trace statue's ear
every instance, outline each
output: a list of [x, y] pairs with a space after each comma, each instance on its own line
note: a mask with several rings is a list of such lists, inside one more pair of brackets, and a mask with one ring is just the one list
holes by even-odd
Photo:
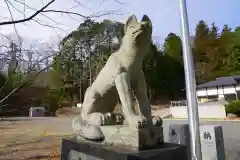
[[150, 19], [147, 15], [145, 15], [143, 16], [141, 21], [143, 22], [144, 21], [148, 23], [151, 28], [152, 28], [152, 23]]
[[124, 27], [124, 32], [126, 32], [126, 30], [129, 25], [133, 25], [138, 23], [137, 18], [134, 14], [130, 16], [126, 22], [126, 23]]

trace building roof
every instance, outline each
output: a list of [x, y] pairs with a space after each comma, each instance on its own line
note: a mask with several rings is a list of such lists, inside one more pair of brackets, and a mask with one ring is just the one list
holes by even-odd
[[222, 77], [216, 78], [216, 80], [207, 82], [203, 84], [197, 86], [197, 89], [204, 88], [215, 87], [220, 86], [224, 86], [235, 85], [239, 83], [240, 83], [240, 75], [238, 75], [234, 76]]

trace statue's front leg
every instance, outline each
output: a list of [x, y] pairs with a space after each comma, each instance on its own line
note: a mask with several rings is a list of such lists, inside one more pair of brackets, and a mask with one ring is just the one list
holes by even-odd
[[145, 77], [143, 71], [139, 71], [141, 72], [137, 73], [138, 76], [137, 77], [134, 81], [135, 83], [133, 84], [135, 84], [133, 88], [134, 88], [134, 92], [139, 105], [139, 111], [141, 115], [145, 116], [152, 125], [162, 125], [162, 121], [161, 117], [157, 116], [151, 116], [151, 105], [149, 99], [147, 95], [147, 90], [146, 86]]
[[122, 106], [122, 110], [125, 117], [127, 121], [130, 126], [138, 128], [142, 128], [146, 126], [147, 122], [147, 120], [145, 116], [141, 115], [137, 115], [134, 110], [134, 104], [132, 100], [131, 90], [130, 83], [130, 78], [128, 74], [128, 73], [125, 72], [118, 75], [117, 76], [115, 80], [116, 87], [119, 95]]

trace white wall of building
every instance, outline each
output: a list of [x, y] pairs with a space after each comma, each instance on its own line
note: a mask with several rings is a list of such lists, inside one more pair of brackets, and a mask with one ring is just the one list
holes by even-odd
[[[200, 119], [201, 118], [226, 118], [226, 113], [224, 104], [219, 103], [215, 103], [209, 102], [211, 103], [205, 103], [199, 104], [198, 109]], [[170, 112], [174, 118], [188, 118], [187, 110], [187, 106], [171, 106], [170, 108]]]
[[238, 91], [240, 91], [240, 85], [235, 86], [231, 85], [233, 86], [228, 86], [214, 87], [199, 89], [197, 89], [197, 96], [200, 97], [216, 96], [220, 97], [218, 98], [223, 98], [225, 94], [226, 95], [233, 94], [237, 94]]

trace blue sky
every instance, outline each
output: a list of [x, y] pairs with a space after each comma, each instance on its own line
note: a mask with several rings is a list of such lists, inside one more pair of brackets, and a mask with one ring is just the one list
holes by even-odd
[[[85, 7], [80, 6], [76, 8], [72, 9], [72, 11], [88, 15], [95, 12], [110, 10], [117, 10], [124, 14], [122, 15], [111, 15], [98, 18], [98, 20], [105, 19], [109, 19], [124, 22], [130, 14], [135, 14], [140, 19], [143, 14], [147, 14], [151, 18], [153, 25], [153, 36], [161, 41], [164, 39], [169, 32], [173, 32], [180, 35], [180, 25], [179, 0], [122, 0], [123, 4], [119, 4], [111, 0], [79, 0]], [[215, 22], [217, 26], [222, 26], [227, 23], [231, 28], [235, 28], [236, 26], [240, 26], [240, 21], [239, 17], [240, 13], [240, 0], [187, 0], [190, 29], [191, 34], [193, 34], [196, 24], [199, 20], [203, 20], [210, 24]], [[54, 41], [58, 36], [62, 37], [72, 30], [76, 28], [82, 20], [77, 17], [78, 21], [74, 20], [68, 16], [54, 13], [47, 15], [63, 25], [57, 25], [67, 31], [63, 33], [63, 31], [41, 26], [33, 22], [24, 24], [16, 25], [17, 29], [21, 36], [27, 39], [40, 39], [46, 41]], [[66, 10], [76, 5], [76, 0], [56, 0], [56, 2], [50, 8]], [[0, 0], [0, 10], [1, 16], [9, 17], [9, 13], [3, 0]], [[9, 34], [14, 33], [13, 26], [6, 26], [4, 27], [0, 27], [0, 34]], [[26, 0], [30, 6], [38, 9], [41, 4], [42, 0]], [[54, 24], [50, 20], [41, 15], [37, 18], [48, 24]], [[23, 16], [14, 11], [14, 18], [21, 18]], [[34, 12], [27, 9], [26, 16]], [[50, 0], [43, 0], [45, 4]], [[2, 21], [1, 17], [0, 21]]]

